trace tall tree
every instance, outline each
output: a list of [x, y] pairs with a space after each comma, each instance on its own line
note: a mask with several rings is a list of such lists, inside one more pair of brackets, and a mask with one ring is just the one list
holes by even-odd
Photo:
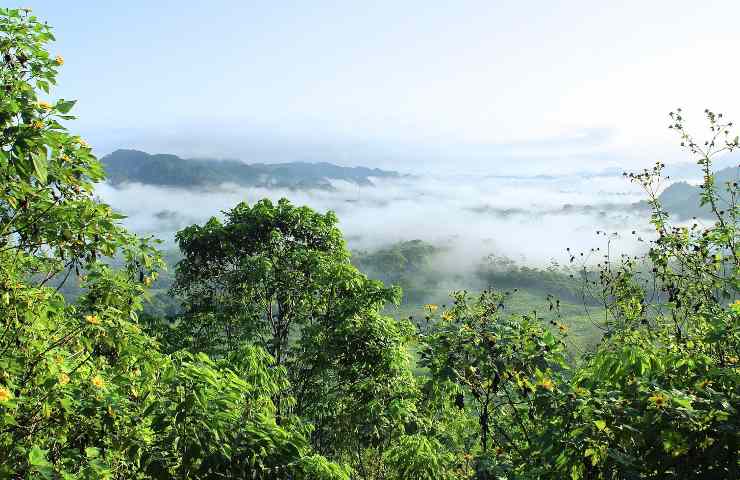
[[[33, 16], [28, 9], [0, 9], [0, 478], [58, 479], [227, 478], [316, 478], [346, 480], [348, 471], [314, 454], [307, 444], [304, 428], [294, 417], [284, 426], [277, 426], [271, 396], [285, 384], [285, 373], [271, 368], [272, 360], [264, 350], [246, 347], [228, 364], [185, 352], [173, 356], [163, 355], [153, 339], [143, 333], [136, 320], [147, 288], [161, 262], [151, 243], [126, 232], [112, 208], [94, 199], [94, 184], [103, 179], [103, 169], [87, 144], [62, 126], [75, 102], [65, 100], [45, 101], [42, 96], [48, 94], [64, 59], [51, 56], [45, 47], [53, 38], [50, 27]], [[83, 296], [70, 303], [49, 284], [54, 277], [82, 282]], [[123, 259], [123, 268], [115, 269], [100, 259], [116, 255]]]
[[[399, 292], [365, 276], [354, 267], [333, 213], [322, 214], [305, 207], [295, 207], [285, 198], [276, 204], [264, 199], [251, 206], [243, 202], [225, 213], [225, 223], [213, 218], [202, 226], [194, 225], [179, 232], [176, 237], [184, 258], [177, 266], [174, 293], [183, 297], [186, 313], [179, 323], [184, 345], [221, 356], [247, 342], [262, 344], [272, 355], [276, 365], [287, 368], [296, 413], [314, 423], [313, 443], [323, 451], [341, 450], [349, 445], [359, 448], [396, 431], [410, 407], [414, 386], [405, 345], [412, 331], [409, 323], [380, 315], [380, 310], [386, 303], [398, 301]], [[340, 431], [349, 434], [356, 442], [341, 438]]]

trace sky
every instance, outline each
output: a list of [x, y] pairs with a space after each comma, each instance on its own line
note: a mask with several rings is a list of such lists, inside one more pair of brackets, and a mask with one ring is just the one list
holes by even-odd
[[78, 99], [76, 130], [84, 134], [101, 154], [123, 147], [193, 156], [224, 157], [263, 162], [304, 160], [386, 167], [406, 171], [427, 170], [549, 173], [651, 165], [655, 160], [670, 162], [686, 160], [667, 127], [667, 112], [682, 106], [697, 129], [703, 124], [702, 111], [708, 107], [740, 119], [740, 96], [737, 92], [740, 2], [734, 1], [457, 1], [418, 0], [357, 2], [316, 0], [295, 2], [216, 0], [210, 2], [130, 0], [122, 2], [36, 0], [3, 3], [28, 7], [53, 26], [58, 40], [50, 49], [66, 58], [55, 96]]

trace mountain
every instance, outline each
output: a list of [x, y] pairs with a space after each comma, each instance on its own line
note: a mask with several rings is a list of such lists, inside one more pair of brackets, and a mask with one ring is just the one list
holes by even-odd
[[[670, 177], [671, 179], [680, 180], [696, 179], [702, 175], [700, 168], [698, 168], [696, 162], [683, 162], [668, 165], [663, 169], [663, 174]], [[735, 151], [712, 159], [712, 165], [714, 170], [721, 171], [740, 165], [740, 152]]]
[[107, 174], [108, 181], [115, 185], [126, 183], [138, 183], [162, 186], [183, 187], [205, 187], [228, 183], [244, 186], [298, 189], [333, 189], [331, 180], [341, 180], [364, 186], [373, 186], [372, 178], [396, 178], [401, 176], [398, 172], [362, 167], [345, 167], [323, 162], [319, 163], [308, 163], [298, 162], [271, 164], [248, 164], [235, 160], [184, 159], [172, 154], [149, 154], [141, 151], [121, 149], [107, 155], [101, 159]]
[[[666, 211], [680, 218], [685, 219], [693, 217], [705, 217], [711, 214], [710, 206], [705, 205], [700, 207], [700, 199], [701, 191], [699, 187], [682, 181], [674, 183], [668, 187], [660, 194], [659, 199]], [[726, 168], [714, 172], [715, 184], [721, 197], [726, 195], [726, 183], [731, 182], [738, 182], [740, 175], [740, 167], [735, 166]], [[726, 208], [728, 201], [720, 201], [720, 209]]]

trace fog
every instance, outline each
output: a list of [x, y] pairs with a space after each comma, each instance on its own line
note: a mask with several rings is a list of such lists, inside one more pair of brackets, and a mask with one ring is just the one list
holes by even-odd
[[488, 254], [504, 255], [524, 264], [541, 265], [554, 261], [567, 263], [566, 247], [578, 251], [604, 246], [604, 238], [596, 235], [597, 230], [616, 234], [612, 247], [616, 252], [635, 253], [644, 245], [637, 238], [650, 236], [649, 214], [633, 205], [643, 198], [641, 190], [620, 176], [500, 177], [420, 175], [391, 179], [373, 179], [375, 186], [362, 187], [344, 182], [333, 182], [334, 190], [312, 190], [304, 191], [238, 187], [226, 185], [206, 190], [185, 190], [130, 183], [116, 188], [106, 184], [100, 185], [97, 191], [101, 199], [128, 216], [124, 224], [140, 234], [153, 234], [163, 240], [167, 249], [173, 246], [175, 232], [187, 225], [203, 222], [242, 201], [253, 203], [262, 198], [278, 199], [284, 196], [297, 205], [307, 205], [321, 212], [332, 210], [338, 215], [341, 228], [351, 249], [371, 250], [402, 240], [421, 239], [445, 248], [446, 253], [438, 258], [438, 268], [460, 273], [477, 264]]

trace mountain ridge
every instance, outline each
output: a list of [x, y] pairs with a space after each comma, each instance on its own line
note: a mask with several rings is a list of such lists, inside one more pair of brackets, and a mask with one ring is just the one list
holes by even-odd
[[364, 167], [346, 167], [324, 162], [311, 163], [307, 162], [292, 162], [271, 164], [265, 163], [248, 164], [237, 160], [186, 159], [172, 154], [152, 154], [132, 149], [120, 149], [100, 158], [106, 171], [108, 181], [115, 186], [127, 183], [139, 183], [159, 186], [182, 187], [207, 187], [227, 183], [232, 183], [242, 186], [296, 189], [316, 189], [333, 190], [332, 180], [346, 181], [361, 186], [374, 186], [372, 178], [399, 178], [402, 174], [393, 171]]

